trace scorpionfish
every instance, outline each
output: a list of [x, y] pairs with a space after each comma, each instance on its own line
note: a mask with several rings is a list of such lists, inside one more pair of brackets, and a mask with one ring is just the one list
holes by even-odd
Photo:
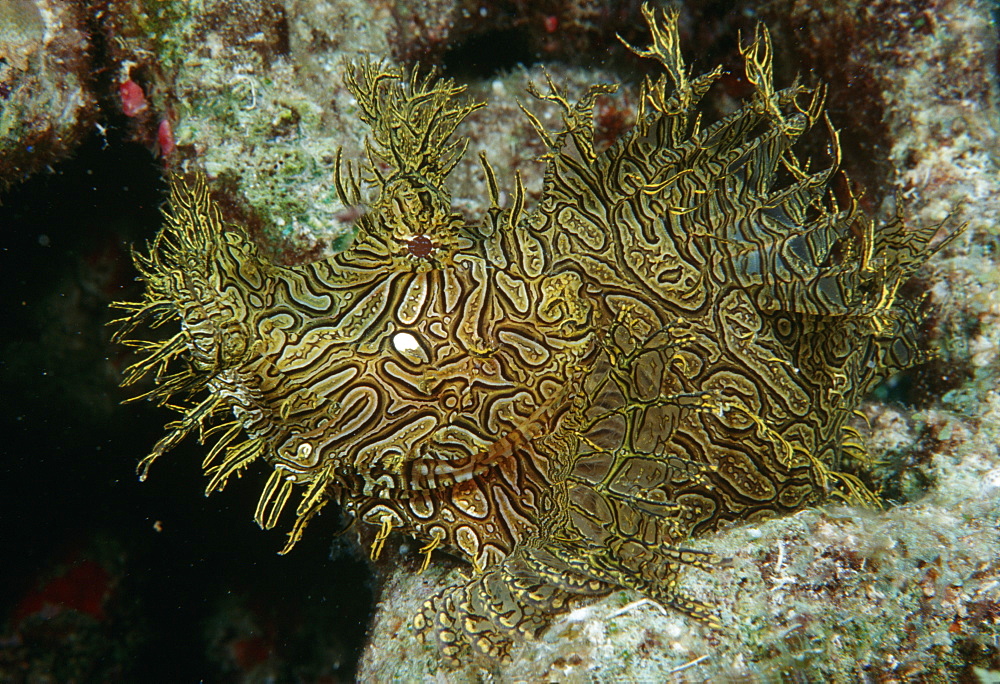
[[[679, 52], [678, 14], [646, 8], [653, 44], [634, 52], [659, 63], [660, 75], [645, 78], [633, 127], [606, 150], [595, 145], [593, 111], [601, 86], [573, 102], [553, 83], [530, 94], [557, 104], [562, 119], [553, 131], [523, 107], [547, 148], [543, 193], [529, 210], [519, 175], [504, 192], [485, 154], [480, 157], [490, 207], [473, 223], [453, 208], [445, 182], [468, 143], [452, 138], [461, 121], [478, 108], [453, 81], [364, 59], [349, 67], [345, 80], [370, 131], [366, 160], [355, 165], [337, 158], [336, 187], [345, 206], [363, 207], [351, 246], [323, 261], [285, 268], [265, 260], [239, 225], [224, 226], [203, 179], [175, 185], [165, 224], [145, 254], [135, 256], [146, 291], [140, 303], [126, 303], [118, 337], [144, 354], [125, 374], [126, 386], [152, 376], [144, 396], [181, 412], [139, 467], [143, 480], [151, 463], [193, 431], [205, 444], [209, 493], [258, 460], [270, 471], [254, 515], [261, 528], [273, 528], [294, 497], [287, 552], [326, 503], [335, 502], [375, 559], [393, 532], [416, 538], [427, 563], [436, 549], [469, 562], [469, 579], [430, 598], [413, 620], [413, 629], [455, 663], [468, 652], [503, 658], [516, 635], [536, 636], [556, 614], [625, 587], [706, 623], [719, 624], [712, 607], [683, 594], [678, 579], [686, 565], [710, 571], [721, 559], [682, 544], [726, 525], [797, 511], [835, 492], [854, 500], [873, 496], [842, 464], [857, 443], [848, 421], [865, 395], [886, 376], [923, 358], [916, 345], [917, 307], [899, 297], [900, 287], [932, 253], [936, 227], [910, 231], [899, 214], [876, 227], [853, 196], [828, 189], [839, 164], [838, 136], [824, 115], [823, 87], [774, 88], [770, 37], [762, 27], [741, 51], [753, 94], [739, 109], [705, 126], [697, 105], [722, 70], [692, 77]], [[818, 122], [827, 132], [830, 163], [813, 171], [791, 149]], [[174, 328], [173, 336], [149, 341], [130, 340], [137, 330]]]

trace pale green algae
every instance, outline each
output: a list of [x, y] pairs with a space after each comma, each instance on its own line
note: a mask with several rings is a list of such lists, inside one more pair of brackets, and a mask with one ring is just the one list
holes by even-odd
[[[190, 3], [167, 3], [148, 10], [139, 2], [120, 3], [125, 11], [119, 25], [123, 63], [151, 64], [151, 96], [158, 110], [169, 113], [178, 154], [172, 169], [186, 174], [198, 169], [225, 183], [232, 200], [260, 222], [267, 245], [277, 252], [312, 253], [318, 248], [317, 234], [335, 250], [352, 237], [352, 224], [338, 216], [344, 211], [333, 186], [332, 164], [336, 148], [346, 144], [349, 154], [357, 155], [362, 132], [341, 85], [337, 64], [349, 51], [368, 50], [386, 52], [384, 41], [364, 42], [373, 32], [361, 31], [362, 26], [378, 27], [378, 13], [369, 3], [286, 3], [260, 1], [202, 0]], [[352, 35], [356, 42], [341, 49], [316, 49], [312, 41], [321, 42], [324, 20], [341, 36]]]
[[[347, 163], [362, 156], [366, 129], [357, 116], [357, 106], [343, 85], [344, 62], [368, 53], [391, 62], [390, 37], [399, 32], [391, 6], [353, 0], [203, 0], [146, 7], [140, 0], [119, 0], [115, 44], [121, 64], [147, 76], [147, 94], [156, 110], [169, 117], [178, 151], [168, 162], [169, 171], [185, 174], [202, 170], [246, 215], [253, 216], [255, 236], [277, 261], [291, 262], [315, 259], [345, 247], [353, 235], [353, 217], [364, 207], [344, 207], [333, 186], [333, 164], [338, 148]], [[449, 180], [456, 205], [476, 213], [484, 207], [483, 178], [477, 152], [487, 150], [494, 165], [512, 177], [515, 170], [522, 174], [529, 196], [540, 189], [543, 165], [535, 159], [542, 152], [516, 102], [524, 97], [524, 84], [532, 77], [541, 81], [541, 70], [518, 70], [470, 85], [469, 97], [490, 101], [491, 108], [475, 113], [458, 133], [471, 138], [469, 151]], [[598, 70], [568, 69], [552, 64], [551, 71], [574, 97], [595, 81], [616, 81]], [[543, 119], [557, 114], [555, 104], [532, 105]], [[440, 2], [434, 9], [448, 15], [453, 9]]]
[[30, 57], [42, 47], [45, 35], [45, 25], [40, 11], [34, 0], [8, 0], [0, 6], [0, 58], [22, 72], [28, 69]]
[[82, 6], [68, 0], [1, 0], [0, 5], [0, 192], [67, 156], [93, 128], [97, 113], [97, 100], [90, 88], [91, 64]]

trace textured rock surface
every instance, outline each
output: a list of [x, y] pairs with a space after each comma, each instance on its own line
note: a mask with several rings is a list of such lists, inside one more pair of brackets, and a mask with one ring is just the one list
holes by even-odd
[[[343, 62], [367, 53], [387, 60], [398, 54], [411, 57], [426, 52], [426, 42], [442, 42], [453, 14], [463, 15], [452, 3], [433, 3], [409, 9], [406, 4], [305, 0], [210, 0], [197, 12], [182, 3], [169, 4], [151, 16], [137, 0], [109, 0], [105, 29], [113, 41], [114, 60], [145, 85], [160, 120], [169, 120], [178, 151], [167, 161], [175, 172], [204, 171], [227, 195], [229, 217], [248, 225], [265, 250], [284, 263], [308, 262], [343, 248], [353, 236], [355, 208], [342, 206], [333, 187], [334, 155], [340, 147], [346, 160], [358, 159], [366, 131], [358, 116], [357, 106], [343, 84]], [[542, 166], [533, 162], [542, 150], [532, 138], [530, 126], [517, 109], [515, 98], [523, 99], [528, 75], [517, 69], [504, 77], [472, 84], [472, 96], [497, 104], [490, 112], [474, 117], [459, 133], [473, 136], [472, 148], [452, 178], [457, 205], [479, 210], [487, 205], [479, 190], [483, 180], [477, 159], [478, 150], [487, 149], [501, 169], [522, 169], [529, 192], [539, 190]], [[571, 81], [571, 97], [602, 75], [580, 70], [570, 75], [555, 65], [555, 74]], [[152, 142], [154, 122], [147, 116], [135, 135]], [[541, 81], [537, 68], [531, 76]]]
[[72, 0], [5, 0], [0, 6], [0, 191], [70, 154], [84, 135], [91, 130], [96, 119], [96, 99], [91, 89], [91, 61], [85, 23], [86, 9]]
[[[995, 457], [996, 429], [975, 433], [976, 447], [961, 457], [942, 453], [931, 467], [948, 481], [944, 489], [965, 485], [967, 496], [957, 501], [942, 493], [881, 513], [834, 508], [806, 511], [786, 519], [736, 529], [701, 541], [696, 546], [733, 557], [733, 567], [706, 574], [690, 572], [683, 585], [697, 597], [717, 604], [726, 627], [716, 632], [623, 591], [557, 620], [537, 641], [523, 644], [512, 653], [513, 663], [500, 667], [473, 662], [455, 672], [440, 670], [436, 653], [418, 647], [407, 620], [428, 594], [457, 578], [438, 567], [419, 576], [407, 565], [392, 573], [386, 585], [360, 673], [361, 680], [488, 681], [491, 676], [503, 681], [782, 681], [782, 677], [801, 676], [806, 681], [904, 681], [913, 677], [944, 677], [944, 681], [969, 673], [970, 662], [989, 667], [989, 648], [998, 631], [1000, 535], [995, 527], [1000, 516], [1000, 470]], [[993, 396], [987, 418], [997, 421], [1000, 397]]]

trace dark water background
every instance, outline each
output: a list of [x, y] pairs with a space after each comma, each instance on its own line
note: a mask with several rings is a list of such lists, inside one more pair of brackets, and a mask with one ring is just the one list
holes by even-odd
[[290, 556], [276, 556], [285, 539], [281, 531], [261, 532], [251, 519], [260, 484], [256, 475], [232, 479], [226, 491], [205, 499], [199, 464], [205, 452], [192, 439], [154, 465], [148, 483], [138, 483], [134, 466], [159, 437], [172, 414], [143, 402], [123, 407], [119, 402], [131, 393], [116, 386], [128, 356], [110, 343], [110, 300], [135, 299], [138, 289], [128, 249], [153, 237], [167, 193], [162, 170], [147, 148], [123, 142], [112, 127], [104, 137], [96, 133], [72, 159], [0, 196], [0, 554], [3, 578], [0, 589], [0, 681], [18, 681], [32, 673], [47, 673], [58, 681], [236, 681], [253, 672], [274, 674], [279, 681], [349, 681], [355, 666], [371, 601], [365, 565], [342, 555], [331, 560], [331, 537], [337, 523], [332, 511], [321, 517]]

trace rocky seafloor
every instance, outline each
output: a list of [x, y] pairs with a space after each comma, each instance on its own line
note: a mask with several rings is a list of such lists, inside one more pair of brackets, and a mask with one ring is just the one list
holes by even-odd
[[[452, 187], [459, 208], [477, 216], [486, 202], [476, 153], [486, 150], [498, 171], [525, 177], [529, 202], [539, 196], [542, 147], [518, 107], [528, 81], [541, 82], [544, 69], [573, 95], [592, 83], [623, 84], [597, 107], [597, 132], [609, 142], [629, 124], [642, 67], [614, 38], [642, 42], [638, 2], [356, 2], [324, 0], [203, 0], [196, 2], [9, 0], [0, 5], [0, 227], [5, 291], [3, 357], [5, 558], [16, 558], [0, 642], [0, 681], [130, 678], [153, 671], [228, 681], [794, 681], [997, 681], [1000, 676], [1000, 293], [1000, 160], [997, 8], [987, 1], [681, 3], [684, 49], [697, 70], [723, 63], [730, 72], [709, 97], [717, 112], [747, 93], [738, 71], [738, 36], [764, 20], [774, 35], [779, 79], [818, 78], [829, 83], [829, 118], [841, 132], [845, 170], [867, 188], [863, 201], [874, 211], [902, 202], [913, 226], [969, 223], [962, 236], [921, 271], [913, 294], [930, 298], [935, 313], [926, 331], [937, 358], [891, 382], [863, 406], [862, 429], [887, 506], [881, 512], [828, 505], [691, 542], [734, 560], [725, 569], [684, 574], [684, 590], [717, 606], [726, 628], [714, 631], [624, 591], [560, 618], [535, 641], [518, 645], [504, 668], [471, 660], [457, 670], [440, 669], [437, 654], [417, 643], [408, 624], [421, 600], [460, 570], [441, 557], [422, 575], [413, 545], [397, 538], [393, 557], [379, 565], [375, 613], [364, 641], [370, 570], [347, 552], [327, 553], [334, 522], [313, 523], [307, 544], [288, 558], [274, 558], [282, 540], [251, 529], [252, 486], [200, 502], [197, 447], [173, 454], [165, 473], [138, 489], [132, 470], [167, 418], [145, 407], [117, 408], [122, 355], [108, 346], [106, 303], [127, 296], [132, 286], [126, 245], [152, 236], [166, 177], [202, 170], [221, 194], [227, 218], [247, 225], [266, 253], [285, 264], [314, 259], [344, 246], [351, 229], [331, 184], [334, 154], [359, 155], [365, 131], [342, 81], [343, 60], [368, 52], [391, 61], [436, 64], [490, 104], [460, 130], [472, 143]], [[528, 103], [544, 119], [542, 103]]]

